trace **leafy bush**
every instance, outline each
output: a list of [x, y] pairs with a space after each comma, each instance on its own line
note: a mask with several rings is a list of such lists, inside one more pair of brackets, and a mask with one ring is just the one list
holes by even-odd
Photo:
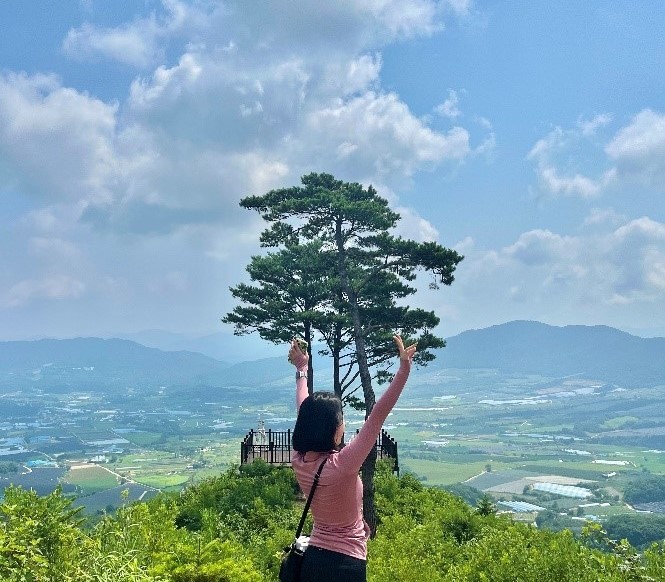
[[[219, 582], [261, 582], [276, 579], [282, 548], [290, 542], [302, 509], [292, 471], [259, 463], [235, 468], [187, 489], [182, 495], [163, 494], [145, 503], [128, 504], [85, 531], [70, 501], [58, 490], [45, 498], [19, 488], [8, 488], [0, 510], [0, 579], [4, 582]], [[665, 543], [654, 544], [640, 553], [629, 542], [612, 539], [629, 533], [612, 529], [612, 519], [608, 520], [608, 532], [595, 523], [586, 527], [581, 540], [568, 531], [542, 531], [494, 514], [486, 499], [484, 511], [476, 510], [449, 492], [424, 486], [412, 474], [396, 478], [388, 467], [379, 465], [376, 476], [376, 497], [380, 520], [377, 537], [369, 542], [368, 575], [370, 582], [574, 582], [652, 582], [665, 579]], [[636, 532], [643, 534], [642, 525], [628, 521]], [[640, 545], [647, 537], [633, 539]]]
[[82, 535], [79, 526], [82, 520], [78, 519], [77, 515], [80, 510], [71, 508], [71, 500], [63, 497], [60, 487], [48, 496], [40, 497], [32, 490], [26, 491], [18, 487], [11, 486], [5, 489], [3, 501], [0, 505], [0, 579], [9, 581], [32, 580], [49, 580], [53, 582], [68, 580], [68, 568], [71, 564]]

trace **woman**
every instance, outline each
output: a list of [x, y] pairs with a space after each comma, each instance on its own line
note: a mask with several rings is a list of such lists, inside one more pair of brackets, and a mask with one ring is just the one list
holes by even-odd
[[416, 348], [415, 344], [405, 348], [401, 336], [393, 336], [399, 352], [400, 366], [391, 384], [375, 405], [357, 436], [346, 446], [338, 451], [345, 429], [341, 400], [329, 392], [316, 392], [308, 396], [307, 381], [308, 355], [301, 350], [296, 340], [292, 341], [288, 359], [296, 366], [296, 403], [298, 414], [293, 436], [293, 447], [297, 453], [291, 462], [301, 488], [307, 496], [311, 488], [315, 474], [323, 459], [328, 456], [310, 506], [314, 524], [301, 573], [301, 582], [324, 582], [328, 581], [365, 582], [366, 576], [367, 540], [369, 536], [369, 529], [362, 516], [363, 485], [358, 474], [362, 464], [375, 443], [385, 419], [397, 401], [407, 380]]

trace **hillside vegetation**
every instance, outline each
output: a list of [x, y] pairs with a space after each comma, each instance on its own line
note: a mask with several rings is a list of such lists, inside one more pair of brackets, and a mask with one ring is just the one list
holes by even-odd
[[[257, 462], [250, 466], [236, 467], [187, 489], [182, 495], [161, 494], [147, 503], [130, 504], [90, 525], [83, 523], [59, 489], [44, 498], [18, 488], [8, 488], [0, 508], [0, 580], [11, 582], [46, 581], [89, 581], [256, 582], [276, 580], [281, 549], [290, 542], [302, 508], [292, 470]], [[408, 474], [398, 479], [382, 468], [376, 476], [377, 496], [380, 524], [376, 539], [370, 542], [368, 570], [370, 582], [408, 581], [447, 582], [487, 581], [554, 582], [642, 581], [665, 580], [665, 545], [654, 545], [639, 555], [627, 542], [611, 542], [598, 526], [589, 526], [579, 540], [569, 532], [541, 531], [494, 514], [492, 505], [485, 500], [475, 510], [448, 492], [426, 487]]]

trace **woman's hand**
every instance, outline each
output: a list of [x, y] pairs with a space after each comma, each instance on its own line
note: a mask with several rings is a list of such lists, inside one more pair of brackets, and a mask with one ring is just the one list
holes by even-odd
[[288, 355], [288, 359], [297, 369], [301, 369], [307, 367], [309, 358], [308, 354], [302, 350], [297, 339], [294, 338], [291, 343]]
[[400, 361], [412, 362], [411, 361], [416, 352], [417, 344], [413, 344], [405, 349], [401, 336], [395, 335], [393, 338], [397, 346], [399, 353]]

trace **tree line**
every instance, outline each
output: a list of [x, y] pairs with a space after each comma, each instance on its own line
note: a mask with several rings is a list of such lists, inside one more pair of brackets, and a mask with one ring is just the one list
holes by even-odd
[[[0, 580], [8, 582], [264, 582], [276, 580], [282, 548], [290, 542], [303, 506], [292, 471], [257, 461], [250, 465], [236, 466], [186, 489], [182, 494], [160, 494], [152, 500], [125, 505], [114, 514], [101, 516], [95, 523], [86, 522], [59, 489], [44, 497], [19, 488], [9, 487], [0, 506]], [[369, 542], [368, 575], [369, 582], [427, 581], [436, 582], [601, 582], [656, 581], [665, 579], [665, 543], [654, 544], [640, 553], [626, 541], [612, 540], [598, 524], [589, 524], [578, 538], [569, 531], [553, 532], [514, 522], [499, 514], [489, 499], [480, 498], [475, 508], [448, 492], [425, 486], [409, 473], [398, 478], [380, 463], [375, 474], [378, 527], [376, 537]]]

